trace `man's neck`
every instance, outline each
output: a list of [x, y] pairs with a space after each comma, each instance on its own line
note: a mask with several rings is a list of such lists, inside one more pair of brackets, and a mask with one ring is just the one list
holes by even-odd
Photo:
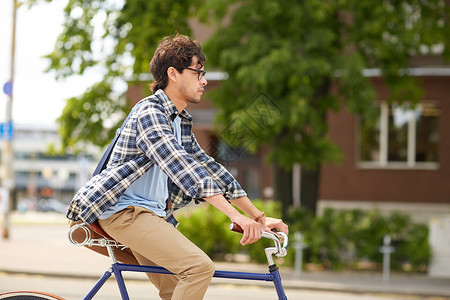
[[173, 103], [179, 112], [182, 112], [187, 106], [187, 101], [184, 100], [182, 96], [178, 93], [178, 91], [167, 86], [164, 90], [165, 93], [168, 97]]

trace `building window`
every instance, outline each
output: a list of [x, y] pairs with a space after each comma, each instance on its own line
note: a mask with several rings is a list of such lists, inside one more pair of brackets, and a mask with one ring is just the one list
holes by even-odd
[[434, 103], [425, 102], [413, 109], [409, 109], [402, 106], [390, 105], [383, 103], [377, 108], [378, 117], [373, 120], [361, 120], [360, 124], [359, 139], [360, 148], [359, 166], [363, 168], [433, 168], [438, 168], [438, 154], [439, 136], [438, 125], [440, 113], [439, 107]]

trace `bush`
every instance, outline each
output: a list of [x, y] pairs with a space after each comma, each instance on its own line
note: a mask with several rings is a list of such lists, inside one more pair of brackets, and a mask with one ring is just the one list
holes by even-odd
[[[364, 211], [360, 210], [334, 210], [329, 208], [324, 210], [323, 214], [315, 217], [303, 209], [297, 209], [292, 211], [289, 217], [290, 241], [291, 247], [294, 243], [294, 235], [296, 231], [301, 232], [308, 247], [304, 250], [303, 263], [313, 263], [327, 269], [357, 268], [361, 261], [380, 268], [383, 256], [379, 251], [384, 235], [390, 235], [395, 251], [391, 257], [391, 265], [393, 270], [425, 271], [431, 258], [431, 251], [428, 241], [428, 225], [414, 223], [409, 216], [399, 213], [393, 213], [388, 216], [384, 216], [377, 210]], [[199, 207], [182, 209], [178, 217], [180, 223], [179, 230], [215, 260], [223, 260], [227, 254], [247, 253], [253, 262], [263, 263], [267, 261], [263, 249], [273, 245], [272, 241], [265, 239], [244, 247], [239, 244], [242, 235], [229, 231], [228, 226], [230, 221], [224, 214], [209, 204], [204, 204]], [[279, 202], [272, 202], [254, 201], [255, 205], [269, 216], [276, 217], [281, 217], [281, 207]], [[276, 261], [293, 267], [295, 258], [295, 250], [291, 248], [289, 254], [284, 259]]]
[[292, 222], [289, 231], [300, 231], [305, 237], [305, 241], [308, 246], [304, 251], [305, 262], [319, 264], [328, 269], [355, 268], [358, 263], [365, 261], [380, 266], [383, 256], [379, 251], [384, 235], [390, 235], [395, 251], [391, 257], [391, 267], [396, 270], [403, 270], [422, 271], [426, 269], [431, 257], [431, 251], [428, 241], [428, 227], [424, 224], [415, 224], [408, 215], [396, 212], [386, 217], [377, 210], [366, 211], [358, 210], [333, 210], [329, 208], [324, 210], [323, 214], [314, 218], [302, 209], [293, 211], [290, 218]]

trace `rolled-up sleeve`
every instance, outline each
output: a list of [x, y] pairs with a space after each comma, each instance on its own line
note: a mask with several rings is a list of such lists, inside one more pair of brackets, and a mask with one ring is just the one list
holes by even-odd
[[137, 147], [164, 172], [172, 181], [177, 186], [181, 189], [183, 193], [192, 198], [206, 198], [218, 194], [222, 194], [222, 190], [201, 164], [191, 157], [177, 141], [172, 129], [172, 125], [162, 108], [152, 103], [143, 106], [138, 113], [137, 122], [136, 139]]

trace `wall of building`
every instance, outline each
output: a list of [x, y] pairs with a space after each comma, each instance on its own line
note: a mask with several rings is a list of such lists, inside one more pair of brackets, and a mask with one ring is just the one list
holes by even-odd
[[[450, 190], [448, 186], [450, 179], [450, 142], [448, 138], [450, 131], [450, 104], [448, 89], [450, 82], [450, 76], [428, 76], [422, 78], [425, 91], [423, 99], [436, 101], [441, 111], [439, 119], [439, 138], [438, 163], [436, 168], [381, 168], [365, 169], [358, 166], [358, 133], [357, 118], [344, 110], [338, 113], [333, 113], [328, 116], [331, 138], [343, 151], [345, 157], [341, 165], [324, 165], [322, 171], [320, 193], [320, 200], [330, 205], [344, 201], [358, 203], [364, 202], [383, 203], [402, 203], [406, 205], [423, 204], [450, 205]], [[372, 78], [380, 100], [386, 100], [388, 93], [387, 87], [380, 78]]]

